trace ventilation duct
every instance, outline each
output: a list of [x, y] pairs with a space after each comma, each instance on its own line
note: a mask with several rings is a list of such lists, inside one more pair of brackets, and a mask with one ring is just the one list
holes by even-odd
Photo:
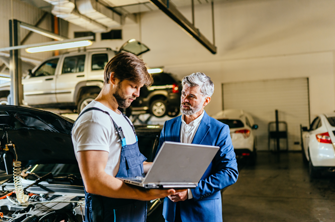
[[79, 12], [84, 15], [102, 24], [103, 24], [109, 28], [117, 27], [121, 25], [121, 16], [117, 14], [111, 10], [107, 8], [97, 1], [95, 0], [77, 0], [76, 3]]
[[[69, 22], [77, 25], [91, 31], [96, 32], [104, 32], [109, 31], [108, 26], [104, 21], [102, 24], [93, 18], [90, 17], [85, 13], [80, 14], [78, 10], [76, 9], [76, 5], [72, 2], [68, 0], [43, 0], [45, 1], [53, 5], [54, 5], [52, 12], [52, 14]], [[100, 11], [104, 12], [109, 11], [112, 16], [119, 16], [117, 15], [113, 15], [114, 13], [110, 10], [99, 4], [101, 6], [98, 6], [100, 10]], [[102, 13], [98, 13], [100, 14], [100, 20], [101, 18]], [[96, 18], [98, 18], [96, 14]]]

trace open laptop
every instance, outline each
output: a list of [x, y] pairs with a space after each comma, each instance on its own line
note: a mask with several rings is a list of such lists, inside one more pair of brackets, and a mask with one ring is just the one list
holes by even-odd
[[149, 189], [156, 188], [195, 188], [204, 173], [213, 159], [219, 148], [218, 146], [211, 146], [205, 145], [170, 142], [164, 142], [154, 161], [152, 166], [144, 178], [120, 178], [129, 184]]

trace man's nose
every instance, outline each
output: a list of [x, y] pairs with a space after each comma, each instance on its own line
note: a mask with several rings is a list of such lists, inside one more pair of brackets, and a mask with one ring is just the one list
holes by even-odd
[[182, 103], [187, 102], [189, 102], [188, 98], [186, 96], [182, 96], [181, 99]]
[[140, 95], [140, 89], [138, 88], [134, 93], [135, 98], [136, 97], [139, 97]]

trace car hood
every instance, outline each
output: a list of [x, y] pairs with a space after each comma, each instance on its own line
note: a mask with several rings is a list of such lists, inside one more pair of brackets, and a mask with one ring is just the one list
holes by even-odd
[[[76, 163], [71, 137], [71, 131], [74, 121], [60, 116], [53, 113], [36, 109], [18, 106], [2, 105], [0, 108], [0, 133], [1, 145], [0, 150], [1, 154], [9, 152], [15, 157], [15, 149], [18, 161], [25, 161], [31, 164], [44, 163]], [[9, 150], [9, 151], [6, 151], [6, 143]]]

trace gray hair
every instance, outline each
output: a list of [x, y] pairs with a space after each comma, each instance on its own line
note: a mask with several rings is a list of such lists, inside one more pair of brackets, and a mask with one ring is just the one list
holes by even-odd
[[211, 77], [209, 77], [203, 73], [199, 72], [195, 72], [197, 73], [192, 73], [192, 74], [183, 78], [182, 83], [183, 87], [186, 84], [192, 87], [194, 86], [198, 86], [200, 87], [200, 91], [204, 96], [208, 96], [211, 97], [214, 91], [214, 85], [210, 78]]

